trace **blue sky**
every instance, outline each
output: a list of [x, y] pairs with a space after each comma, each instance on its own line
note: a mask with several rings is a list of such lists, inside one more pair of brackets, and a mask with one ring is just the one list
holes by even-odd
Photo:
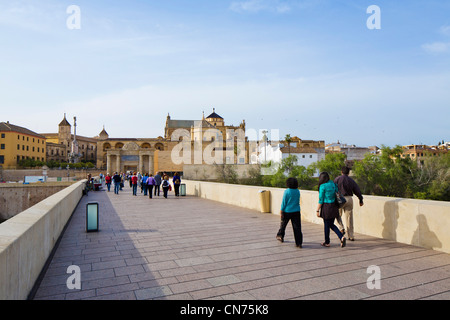
[[[328, 143], [339, 141], [360, 146], [421, 143], [434, 144], [442, 140], [450, 141], [450, 1], [312, 0], [284, 1], [280, 0], [122, 1], [0, 0], [0, 121], [8, 121], [42, 133], [55, 131], [65, 112], [70, 122], [77, 115], [79, 135], [95, 136], [105, 127], [111, 137], [155, 137], [162, 135], [167, 113], [174, 119], [201, 119], [203, 110], [207, 116], [214, 107], [228, 124], [238, 125], [244, 118], [250, 129], [279, 129], [281, 137], [288, 133], [304, 139], [324, 140]], [[365, 12], [370, 5], [378, 5], [381, 11], [381, 30], [369, 30], [365, 23], [371, 15]], [[70, 16], [66, 11], [71, 4], [80, 7], [80, 29], [70, 30], [65, 23]]]

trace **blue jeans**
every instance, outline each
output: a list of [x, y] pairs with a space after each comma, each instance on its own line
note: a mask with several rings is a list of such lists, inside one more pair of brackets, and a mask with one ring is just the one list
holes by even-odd
[[324, 225], [325, 239], [325, 243], [328, 244], [330, 243], [330, 229], [332, 229], [336, 234], [339, 238], [341, 240], [343, 236], [343, 235], [335, 224], [334, 225], [335, 218], [331, 218], [333, 219], [324, 219]]
[[106, 183], [108, 191], [109, 193], [110, 191], [111, 183]]
[[148, 186], [145, 182], [143, 185], [143, 190], [144, 196], [147, 196]]
[[117, 194], [119, 194], [120, 187], [120, 183], [115, 183], [114, 186], [114, 192]]
[[133, 184], [132, 187], [132, 189], [133, 195], [137, 195], [137, 184]]

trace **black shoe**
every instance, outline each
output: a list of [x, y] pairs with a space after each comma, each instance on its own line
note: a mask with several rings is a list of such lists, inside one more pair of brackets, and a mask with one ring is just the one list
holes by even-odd
[[344, 236], [341, 240], [341, 246], [343, 249], [346, 245], [346, 239]]

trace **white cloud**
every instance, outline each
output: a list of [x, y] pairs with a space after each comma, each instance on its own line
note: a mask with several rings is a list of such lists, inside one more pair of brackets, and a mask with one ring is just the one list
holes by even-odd
[[292, 9], [288, 3], [276, 0], [249, 0], [247, 1], [236, 1], [231, 3], [230, 8], [232, 10], [239, 13], [249, 12], [250, 13], [256, 13], [262, 11], [266, 11], [280, 13], [285, 13], [290, 11]]
[[16, 1], [0, 4], [0, 25], [4, 25], [29, 31], [44, 33], [49, 33], [54, 32], [54, 29], [60, 29], [64, 30], [65, 26], [64, 22], [68, 15], [66, 13], [64, 6], [46, 1], [40, 2], [37, 4], [27, 1]]
[[439, 31], [440, 31], [440, 33], [446, 36], [450, 36], [450, 26], [448, 25], [444, 25], [446, 26], [442, 26]]
[[450, 42], [433, 42], [435, 43], [431, 43], [422, 45], [423, 50], [430, 54], [439, 54], [446, 53], [450, 52]]

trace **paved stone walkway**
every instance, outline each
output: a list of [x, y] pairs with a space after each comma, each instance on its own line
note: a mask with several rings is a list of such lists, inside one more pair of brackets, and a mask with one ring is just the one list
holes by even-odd
[[[348, 242], [347, 247], [342, 249], [335, 234], [331, 234], [332, 243], [330, 249], [319, 246], [323, 239], [323, 226], [302, 222], [304, 244], [302, 250], [294, 246], [291, 224], [287, 228], [285, 243], [278, 242], [275, 238], [280, 216], [262, 213], [190, 196], [175, 198], [172, 191], [167, 200], [162, 197], [151, 199], [142, 195], [132, 196], [130, 188], [126, 188], [118, 195], [104, 191], [91, 192], [81, 200], [68, 226], [49, 266], [33, 299], [170, 299], [187, 300], [210, 299], [266, 300], [307, 299], [450, 299], [450, 255], [439, 252], [356, 234], [356, 242]], [[85, 233], [85, 206], [88, 201], [98, 201], [100, 205], [100, 231], [95, 233]], [[66, 268], [75, 264], [81, 268], [81, 290], [71, 290], [67, 288], [66, 282], [70, 275]], [[379, 266], [381, 274], [381, 289], [368, 289], [367, 280], [374, 274], [366, 272], [371, 265]]]

